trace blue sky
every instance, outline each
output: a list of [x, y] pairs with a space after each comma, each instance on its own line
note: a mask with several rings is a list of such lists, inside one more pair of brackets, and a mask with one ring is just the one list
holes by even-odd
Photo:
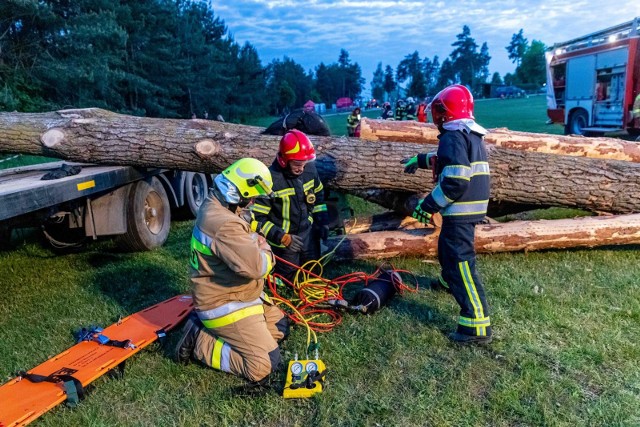
[[341, 47], [349, 52], [351, 60], [359, 63], [367, 80], [366, 91], [378, 61], [395, 67], [405, 56], [417, 50], [422, 58], [438, 55], [441, 61], [449, 55], [456, 35], [461, 32], [463, 25], [468, 25], [478, 45], [486, 41], [492, 58], [489, 66], [491, 73], [498, 71], [503, 77], [506, 72], [513, 72], [515, 65], [509, 61], [505, 47], [521, 27], [528, 41], [536, 39], [548, 45], [570, 39], [640, 17], [640, 0], [533, 0], [525, 1], [503, 0], [465, 1], [351, 0], [237, 0], [213, 1], [214, 13], [224, 20], [235, 40], [241, 43], [248, 41], [256, 47], [264, 65], [274, 58], [290, 57], [308, 70], [321, 62], [336, 63]]

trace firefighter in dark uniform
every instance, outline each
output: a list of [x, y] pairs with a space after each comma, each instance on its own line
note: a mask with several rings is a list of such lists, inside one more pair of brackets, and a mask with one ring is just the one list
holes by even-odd
[[[257, 198], [251, 209], [259, 232], [267, 239], [275, 255], [297, 266], [301, 266], [311, 260], [320, 259], [320, 240], [326, 240], [329, 232], [327, 207], [324, 201], [324, 189], [315, 165], [315, 150], [309, 138], [301, 131], [294, 129], [286, 133], [281, 139], [277, 156], [270, 168], [275, 198]], [[292, 282], [298, 269], [284, 263], [277, 263], [274, 273], [279, 275]]]
[[488, 132], [474, 121], [473, 110], [473, 97], [467, 88], [461, 85], [452, 85], [439, 92], [429, 105], [434, 122], [440, 131], [437, 153], [420, 154], [404, 161], [406, 173], [415, 173], [417, 168], [430, 169], [432, 157], [436, 156], [437, 184], [428, 196], [421, 200], [413, 213], [413, 217], [424, 223], [429, 223], [433, 214], [440, 211], [443, 221], [438, 243], [438, 257], [441, 268], [441, 274], [431, 287], [447, 290], [452, 293], [461, 308], [456, 331], [449, 336], [453, 341], [463, 344], [486, 344], [492, 341], [492, 331], [488, 306], [483, 285], [476, 271], [476, 257], [474, 243], [476, 225], [485, 218], [488, 203], [490, 186], [490, 173], [483, 136]]
[[394, 114], [394, 118], [396, 121], [400, 121], [404, 119], [406, 115], [406, 105], [404, 100], [400, 99], [396, 102], [396, 106]]
[[416, 120], [416, 110], [415, 101], [413, 97], [409, 97], [405, 100], [407, 104], [405, 110], [405, 114], [406, 120]]

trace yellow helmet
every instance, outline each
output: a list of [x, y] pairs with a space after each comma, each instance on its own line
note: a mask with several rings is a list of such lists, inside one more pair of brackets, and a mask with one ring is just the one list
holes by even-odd
[[259, 160], [252, 158], [242, 158], [232, 164], [222, 172], [223, 176], [233, 183], [237, 188], [240, 194], [244, 198], [250, 198], [258, 196], [271, 196], [273, 183], [271, 174], [267, 166]]

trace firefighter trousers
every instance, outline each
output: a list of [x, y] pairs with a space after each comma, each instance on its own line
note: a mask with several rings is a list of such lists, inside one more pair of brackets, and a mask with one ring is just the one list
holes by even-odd
[[203, 312], [197, 312], [205, 326], [198, 335], [193, 353], [195, 359], [215, 369], [234, 374], [246, 378], [250, 381], [255, 382], [262, 380], [278, 369], [281, 363], [281, 355], [278, 343], [288, 334], [288, 321], [283, 312], [265, 297], [262, 303], [247, 306], [212, 320], [203, 318]]
[[457, 331], [462, 334], [478, 336], [490, 336], [492, 333], [488, 306], [483, 285], [476, 269], [476, 258], [474, 242], [475, 236], [475, 223], [451, 223], [444, 220], [438, 242], [438, 257], [441, 268], [440, 282], [450, 290], [460, 307], [460, 313], [457, 327]]

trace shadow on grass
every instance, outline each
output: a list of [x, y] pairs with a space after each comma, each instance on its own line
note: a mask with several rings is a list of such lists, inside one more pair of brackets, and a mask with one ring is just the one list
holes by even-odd
[[109, 297], [119, 305], [127, 312], [133, 313], [156, 303], [185, 292], [180, 285], [180, 280], [176, 276], [176, 272], [159, 261], [146, 259], [127, 259], [125, 255], [101, 253], [93, 255], [89, 258], [89, 263], [94, 266], [93, 282], [103, 294]]

